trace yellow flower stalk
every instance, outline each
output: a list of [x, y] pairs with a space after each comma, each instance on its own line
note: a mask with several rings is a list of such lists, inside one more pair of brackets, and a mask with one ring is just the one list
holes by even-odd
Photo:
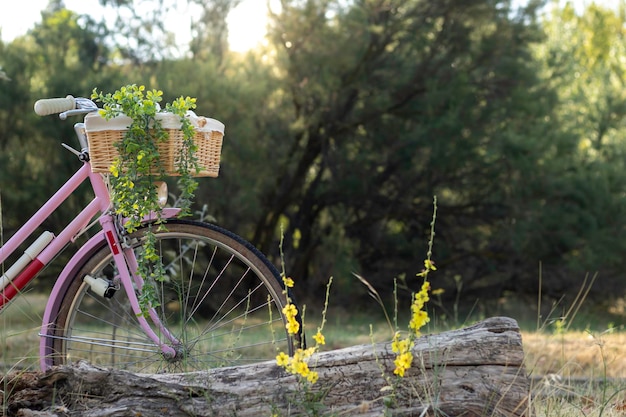
[[427, 312], [423, 310], [424, 306], [430, 300], [428, 292], [430, 288], [430, 283], [427, 281], [425, 281], [422, 286], [421, 291], [415, 294], [413, 303], [411, 307], [412, 316], [409, 324], [409, 328], [414, 332], [415, 336], [420, 336], [420, 329], [430, 321]]
[[413, 348], [414, 344], [410, 338], [400, 339], [400, 333], [396, 331], [392, 344], [392, 351], [397, 354], [394, 364], [395, 365], [394, 374], [403, 377], [405, 373], [410, 367], [412, 363], [413, 357], [411, 350]]
[[[391, 347], [396, 356], [394, 363], [395, 367], [394, 374], [403, 377], [412, 364], [413, 356], [411, 352], [414, 345], [413, 341], [421, 335], [420, 329], [431, 321], [425, 308], [426, 303], [430, 300], [429, 292], [431, 288], [428, 278], [429, 272], [438, 270], [431, 258], [433, 241], [435, 233], [434, 228], [436, 216], [437, 200], [435, 196], [433, 218], [431, 224], [431, 232], [428, 247], [427, 257], [424, 261], [424, 269], [415, 275], [423, 278], [423, 282], [420, 291], [413, 295], [411, 307], [411, 318], [409, 324], [409, 333], [406, 339], [400, 339], [400, 333], [396, 332], [393, 339]], [[437, 294], [441, 294], [443, 290], [438, 290]]]
[[[309, 369], [309, 360], [319, 348], [319, 346], [325, 344], [325, 338], [322, 332], [325, 319], [325, 309], [323, 313], [324, 319], [313, 338], [316, 342], [316, 346], [305, 349], [299, 348], [295, 351], [292, 357], [282, 352], [276, 356], [276, 364], [290, 373], [300, 377], [301, 381], [305, 381], [311, 384], [315, 384], [319, 378], [318, 372]], [[286, 320], [286, 326], [288, 333], [294, 335], [298, 333], [300, 325], [296, 318], [299, 313], [295, 305], [291, 303], [288, 298], [288, 302], [282, 311]], [[283, 274], [283, 281], [286, 287], [293, 287], [294, 283], [292, 279]]]

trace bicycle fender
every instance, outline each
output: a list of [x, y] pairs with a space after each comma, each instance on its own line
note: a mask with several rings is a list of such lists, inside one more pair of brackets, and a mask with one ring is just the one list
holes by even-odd
[[[40, 334], [40, 365], [42, 370], [47, 370], [50, 366], [46, 357], [51, 352], [46, 352], [46, 344], [45, 338], [50, 332], [48, 327], [53, 321], [51, 317], [52, 311], [58, 311], [60, 300], [60, 294], [64, 294], [71, 282], [70, 277], [74, 277], [80, 269], [91, 257], [95, 253], [100, 250], [108, 244], [104, 231], [101, 230], [80, 247], [63, 269], [55, 283], [48, 299], [44, 312]], [[182, 211], [178, 208], [163, 208], [161, 215], [161, 219], [170, 219], [175, 217]], [[154, 214], [143, 219], [143, 223], [148, 223], [158, 219], [158, 215]]]

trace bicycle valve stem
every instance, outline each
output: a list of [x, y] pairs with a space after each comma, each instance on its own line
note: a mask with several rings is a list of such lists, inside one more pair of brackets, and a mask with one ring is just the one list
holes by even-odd
[[54, 238], [54, 234], [46, 230], [34, 243], [25, 250], [23, 255], [10, 267], [0, 279], [0, 289], [6, 288], [11, 281], [23, 270], [27, 267], [29, 263], [37, 257], [48, 245]]

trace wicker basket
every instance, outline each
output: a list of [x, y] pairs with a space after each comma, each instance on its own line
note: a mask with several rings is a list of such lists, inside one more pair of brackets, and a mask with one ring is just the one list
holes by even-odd
[[[92, 171], [99, 173], [108, 173], [111, 166], [119, 154], [115, 145], [122, 140], [127, 129], [131, 122], [130, 118], [122, 115], [109, 120], [103, 119], [96, 111], [85, 116], [85, 123]], [[189, 117], [195, 129], [194, 141], [197, 146], [196, 157], [201, 170], [197, 173], [193, 172], [193, 176], [208, 177], [217, 177], [219, 173], [221, 150], [224, 132], [224, 125], [216, 120], [203, 117], [190, 113]], [[162, 127], [169, 133], [169, 140], [159, 143], [158, 147], [161, 163], [167, 175], [177, 176], [177, 159], [183, 144], [183, 135], [178, 117], [170, 113], [158, 113], [157, 117], [161, 122]]]

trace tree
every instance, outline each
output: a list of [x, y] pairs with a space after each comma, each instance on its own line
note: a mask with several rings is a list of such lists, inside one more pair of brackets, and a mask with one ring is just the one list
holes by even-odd
[[[112, 43], [117, 46], [122, 57], [137, 65], [157, 62], [161, 60], [184, 57], [188, 53], [199, 60], [215, 59], [220, 63], [228, 50], [228, 30], [226, 19], [230, 11], [239, 4], [242, 0], [212, 0], [208, 1], [188, 0], [182, 3], [175, 0], [157, 0], [150, 2], [131, 0], [100, 0], [101, 4], [116, 12], [115, 29], [109, 32]], [[188, 27], [178, 28], [167, 25], [172, 14], [176, 14], [179, 8], [192, 11]], [[179, 33], [190, 29], [192, 37], [187, 50], [179, 50], [176, 37]]]
[[197, 21], [192, 22], [192, 40], [190, 46], [190, 50], [193, 57], [206, 59], [213, 56], [219, 63], [223, 60], [224, 56], [228, 49], [228, 27], [226, 21], [229, 12], [241, 2], [241, 0], [214, 0], [209, 2], [196, 0], [191, 0], [192, 3], [200, 7], [202, 11], [201, 16]]
[[536, 46], [535, 55], [542, 64], [541, 75], [552, 90], [558, 92], [558, 103], [551, 117], [552, 130], [567, 138], [552, 149], [553, 168], [549, 175], [540, 175], [532, 188], [537, 198], [529, 205], [518, 233], [527, 235], [521, 251], [543, 261], [549, 278], [546, 290], [555, 295], [561, 295], [588, 271], [599, 271], [600, 283], [594, 290], [599, 299], [606, 300], [606, 294], [621, 295], [624, 265], [622, 254], [626, 249], [622, 238], [626, 225], [623, 220], [626, 207], [624, 195], [626, 181], [624, 159], [626, 152], [624, 140], [624, 122], [626, 118], [626, 97], [624, 90], [626, 67], [620, 58], [624, 53], [624, 42], [626, 17], [623, 3], [620, 10], [612, 10], [592, 3], [578, 14], [571, 3], [554, 2], [542, 25], [546, 41]]
[[269, 139], [274, 147], [275, 182], [263, 191], [262, 212], [254, 238], [266, 252], [273, 252], [281, 224], [284, 228], [289, 273], [319, 290], [327, 275], [341, 275], [347, 288], [350, 270], [357, 267], [370, 280], [391, 292], [394, 277], [413, 275], [420, 270], [426, 247], [433, 195], [439, 196], [439, 207], [436, 261], [444, 263], [449, 287], [458, 273], [474, 288], [513, 278], [500, 261], [514, 252], [507, 242], [510, 212], [521, 196], [514, 191], [541, 160], [547, 146], [543, 134], [548, 126], [544, 119], [555, 99], [537, 76], [530, 46], [541, 39], [532, 7], [514, 14], [508, 2], [387, 0], [333, 1], [284, 1], [279, 15], [275, 13], [270, 36], [277, 48], [274, 65], [283, 83], [266, 103], [273, 111], [273, 126], [289, 126], [288, 132], [275, 127]]
[[[72, 120], [63, 121], [53, 117], [37, 117], [33, 111], [33, 104], [38, 98], [61, 97], [71, 94], [78, 96], [88, 95], [96, 82], [96, 75], [105, 77], [104, 65], [108, 51], [99, 41], [99, 33], [82, 28], [79, 23], [80, 17], [64, 8], [58, 9], [51, 8], [42, 13], [42, 21], [29, 34], [3, 46], [0, 63], [10, 80], [0, 82], [0, 118], [3, 122], [0, 131], [0, 183], [5, 187], [2, 191], [3, 231], [8, 237], [27, 220], [80, 165], [79, 161], [62, 149], [61, 141], [76, 146], [71, 140], [74, 136]], [[42, 226], [50, 230], [58, 230], [65, 225], [68, 217], [64, 209], [76, 214], [92, 196], [79, 192], [75, 198], [71, 199]]]

